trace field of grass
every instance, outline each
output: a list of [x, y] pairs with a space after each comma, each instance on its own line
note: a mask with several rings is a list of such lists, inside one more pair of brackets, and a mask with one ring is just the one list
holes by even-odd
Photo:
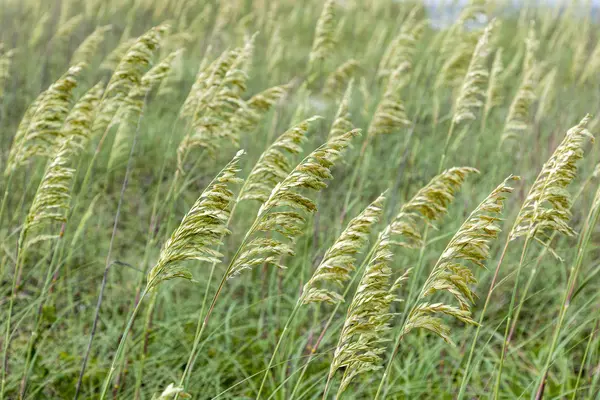
[[421, 1], [361, 0], [4, 0], [0, 8], [0, 311], [1, 399], [473, 399], [600, 399], [600, 234], [596, 227], [600, 211], [600, 159], [594, 137], [600, 125], [600, 23], [588, 0], [570, 0], [561, 6], [477, 0], [446, 10], [457, 17], [442, 25]]

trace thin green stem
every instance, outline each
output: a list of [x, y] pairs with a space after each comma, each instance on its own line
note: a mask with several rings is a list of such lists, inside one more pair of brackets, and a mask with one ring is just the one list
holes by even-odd
[[24, 241], [26, 236], [26, 230], [24, 227], [20, 233], [19, 242], [18, 240], [17, 256], [13, 278], [11, 294], [9, 301], [9, 306], [7, 312], [3, 354], [2, 375], [2, 380], [0, 390], [0, 400], [4, 399], [9, 358], [9, 351], [11, 335], [11, 328], [12, 312], [17, 292], [18, 273], [25, 258], [26, 248], [24, 245]]
[[594, 327], [590, 333], [589, 337], [580, 366], [575, 386], [573, 390], [573, 394], [571, 400], [576, 400], [577, 394], [579, 387], [582, 375], [585, 368], [586, 361], [591, 349], [591, 345], [596, 334], [598, 330], [598, 318], [596, 318], [596, 322], [594, 323]]
[[11, 186], [14, 173], [15, 172], [11, 172], [6, 181], [4, 193], [0, 207], [0, 226], [2, 226], [3, 219], [4, 215], [4, 211], [8, 200], [8, 195], [10, 191]]
[[571, 271], [562, 300], [558, 321], [555, 327], [551, 344], [545, 364], [541, 374], [541, 380], [538, 386], [536, 398], [540, 398], [543, 395], [544, 381], [554, 357], [554, 353], [556, 349], [562, 328], [570, 303], [574, 287], [577, 283], [577, 279], [583, 263], [584, 256], [594, 228], [600, 215], [600, 188], [599, 186], [594, 199], [594, 203], [587, 219], [581, 236], [579, 241], [576, 259]]
[[62, 242], [62, 234], [57, 240], [55, 244], [51, 261], [48, 267], [44, 284], [40, 297], [40, 303], [38, 306], [34, 328], [29, 338], [27, 346], [25, 365], [20, 387], [19, 398], [24, 399], [26, 391], [31, 359], [32, 357], [33, 347], [38, 336], [41, 324], [43, 312], [43, 308], [46, 303], [47, 297], [46, 298], [54, 272], [54, 267], [60, 253], [59, 249], [60, 249]]
[[264, 386], [268, 377], [269, 373], [275, 359], [276, 355], [293, 319], [302, 305], [302, 297], [296, 303], [296, 304], [285, 324], [282, 332], [278, 340], [274, 350], [272, 354], [260, 385], [256, 399], [259, 400]]
[[453, 117], [446, 139], [444, 149], [438, 168], [438, 174], [440, 174], [443, 170], [445, 166], [445, 165], [447, 154], [455, 128], [455, 123]]
[[[519, 263], [516, 273], [516, 279], [514, 284], [507, 316], [507, 325], [510, 326], [519, 285], [521, 272], [524, 265], [527, 252], [532, 237], [531, 228], [529, 233], [526, 238], [523, 246]], [[500, 358], [496, 383], [494, 390], [494, 399], [497, 398], [502, 373], [508, 344], [508, 327], [505, 333], [502, 350]]]
[[464, 397], [470, 374], [469, 373], [479, 335], [482, 327], [484, 318], [491, 299], [492, 294], [496, 286], [496, 282], [499, 275], [499, 271], [507, 252], [508, 247], [510, 242], [508, 238], [507, 238], [495, 270], [484, 304], [482, 311], [479, 318], [474, 337], [472, 342], [460, 387], [457, 399], [460, 400]]
[[102, 392], [100, 396], [100, 400], [104, 400], [108, 391], [108, 389], [112, 381], [112, 377], [117, 367], [118, 362], [125, 346], [126, 341], [136, 316], [140, 309], [142, 302], [145, 297], [147, 293], [145, 288], [140, 297], [140, 300], [135, 307], [122, 334], [120, 341], [112, 362], [111, 366], [107, 375], [105, 379]]

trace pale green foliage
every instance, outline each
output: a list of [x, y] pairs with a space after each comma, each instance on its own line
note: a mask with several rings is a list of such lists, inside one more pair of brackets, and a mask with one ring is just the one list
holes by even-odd
[[71, 64], [73, 65], [81, 62], [88, 63], [92, 60], [100, 45], [104, 40], [106, 33], [112, 29], [112, 25], [106, 25], [98, 27], [86, 38], [84, 40], [74, 52], [71, 58]]
[[487, 67], [487, 62], [490, 49], [490, 37], [496, 21], [492, 21], [488, 25], [479, 39], [474, 51], [465, 77], [456, 100], [453, 121], [456, 125], [464, 121], [476, 120], [475, 112], [484, 106], [483, 98], [485, 97], [485, 86], [488, 82], [489, 78], [489, 73]]
[[335, 28], [334, 24], [335, 12], [335, 0], [325, 0], [321, 14], [318, 20], [313, 41], [312, 48], [309, 54], [308, 71], [313, 71], [316, 67], [317, 63], [321, 62], [332, 52], [335, 45], [334, 32]]
[[[236, 276], [246, 269], [250, 269], [257, 265], [270, 264], [283, 268], [280, 258], [285, 255], [293, 255], [292, 245], [295, 238], [302, 233], [305, 220], [301, 213], [312, 213], [316, 211], [317, 207], [313, 200], [300, 193], [301, 190], [319, 191], [326, 187], [325, 180], [333, 178], [329, 169], [333, 166], [334, 161], [344, 149], [348, 147], [352, 138], [360, 133], [357, 129], [336, 138], [332, 138], [309, 155], [282, 181], [275, 186], [267, 199], [261, 206], [252, 228], [247, 233], [244, 242], [238, 251], [238, 255], [232, 262], [227, 272], [228, 279]], [[275, 232], [284, 237], [286, 242], [273, 238], [263, 237], [267, 234]], [[284, 207], [286, 211], [274, 211]]]
[[[395, 69], [400, 68], [408, 77], [408, 72], [412, 69], [414, 55], [416, 51], [416, 46], [425, 28], [427, 21], [417, 19], [417, 15], [421, 8], [420, 6], [416, 6], [410, 13], [402, 24], [400, 31], [387, 47], [385, 52], [382, 57], [378, 69], [378, 77], [388, 77]], [[404, 79], [403, 85], [409, 80]]]
[[336, 97], [342, 95], [343, 90], [354, 77], [356, 73], [360, 68], [360, 63], [354, 59], [349, 59], [341, 65], [327, 77], [323, 91], [324, 94], [331, 97]]
[[535, 24], [532, 22], [530, 26], [529, 34], [526, 40], [526, 46], [525, 57], [523, 63], [523, 78], [511, 105], [507, 116], [503, 133], [501, 139], [501, 143], [510, 140], [518, 139], [529, 130], [530, 124], [530, 110], [531, 106], [537, 97], [536, 90], [540, 72], [540, 68], [536, 61], [536, 54], [539, 44], [536, 38], [535, 31]]
[[354, 81], [355, 80], [351, 79], [341, 100], [329, 132], [329, 137], [335, 137], [343, 134], [355, 128], [351, 120], [351, 115], [349, 111], [350, 100], [353, 93]]
[[402, 74], [404, 73], [402, 67], [398, 67], [391, 75], [387, 83], [385, 92], [377, 107], [369, 126], [367, 135], [371, 138], [383, 134], [389, 134], [397, 132], [402, 128], [408, 127], [411, 123], [407, 115], [401, 99], [400, 89], [402, 84]]
[[288, 155], [292, 155], [300, 153], [311, 123], [320, 119], [322, 117], [314, 116], [293, 126], [285, 132], [263, 152], [251, 171], [239, 196], [243, 200], [257, 200], [264, 203], [269, 197], [274, 187], [288, 176], [292, 168]]
[[82, 66], [78, 65], [70, 68], [64, 75], [41, 94], [27, 111], [15, 136], [9, 155], [5, 175], [35, 156], [49, 156], [54, 150], [58, 142], [64, 137], [62, 127], [65, 119], [69, 112], [72, 98], [72, 91], [77, 84], [77, 75], [82, 71]]
[[[450, 336], [450, 328], [436, 315], [441, 314], [451, 316], [465, 323], [475, 324], [471, 317], [470, 310], [476, 296], [470, 286], [477, 281], [468, 265], [472, 264], [483, 267], [490, 254], [490, 242], [496, 239], [501, 230], [499, 222], [505, 199], [504, 195], [512, 192], [513, 188], [509, 186], [509, 181], [520, 178], [511, 176], [496, 188], [486, 198], [470, 215], [462, 225], [446, 247], [426, 281], [417, 298], [417, 303], [409, 312], [401, 334], [404, 336], [414, 329], [424, 329], [433, 332], [447, 342], [452, 343]], [[430, 303], [425, 299], [439, 292], [447, 292], [459, 303], [459, 307], [443, 303]]]
[[91, 135], [91, 130], [92, 124], [96, 115], [98, 105], [102, 96], [104, 89], [103, 83], [99, 82], [85, 93], [76, 103], [66, 118], [62, 129], [65, 137], [69, 139], [72, 143], [83, 147], [88, 142]]
[[141, 79], [157, 51], [162, 38], [167, 32], [170, 26], [166, 25], [161, 25], [151, 29], [143, 35], [139, 37], [127, 51], [119, 62], [107, 86], [95, 121], [93, 127], [93, 133], [102, 132], [108, 127], [112, 119], [121, 106], [126, 102], [129, 92], [141, 83]]
[[309, 281], [305, 284], [301, 300], [305, 304], [320, 302], [336, 303], [344, 301], [342, 295], [330, 287], [344, 287], [345, 283], [351, 278], [350, 274], [355, 270], [356, 257], [365, 245], [374, 226], [379, 220], [383, 212], [386, 193], [384, 192], [355, 218], [350, 221], [345, 229], [334, 243], [326, 252], [322, 260]]
[[[15, 53], [15, 48], [2, 53], [4, 54], [0, 55], [0, 101], [4, 95], [5, 86], [9, 79], [11, 71], [12, 59]], [[2, 45], [0, 42], [0, 53], [2, 50]]]
[[409, 270], [390, 286], [391, 266], [394, 256], [394, 249], [398, 247], [419, 248], [422, 244], [422, 222], [429, 223], [440, 218], [446, 214], [448, 205], [452, 202], [455, 193], [461, 186], [468, 174], [476, 172], [473, 168], [464, 167], [450, 169], [433, 178], [428, 184], [419, 190], [413, 198], [403, 205], [400, 211], [379, 235], [378, 239], [373, 248], [373, 252], [349, 309], [330, 368], [329, 376], [332, 377], [339, 368], [346, 367], [338, 393], [343, 392], [356, 375], [381, 368], [381, 356], [385, 351], [386, 334], [389, 330], [388, 321], [393, 317], [390, 313], [390, 305], [396, 298], [395, 294], [401, 283], [408, 278]]
[[339, 368], [345, 368], [338, 392], [338, 395], [344, 392], [355, 376], [363, 373], [377, 370], [381, 368], [382, 355], [385, 351], [386, 334], [390, 329], [389, 321], [394, 317], [390, 310], [391, 303], [399, 299], [395, 293], [403, 281], [408, 280], [408, 272], [392, 284], [390, 282], [392, 271], [387, 260], [382, 259], [376, 254], [367, 266], [348, 311], [340, 336], [340, 340], [335, 350], [329, 373], [330, 378]]
[[210, 72], [205, 82], [192, 89], [182, 108], [182, 115], [186, 115], [189, 111], [193, 110], [191, 117], [192, 133], [185, 136], [178, 148], [178, 167], [183, 172], [183, 161], [190, 150], [197, 147], [205, 148], [209, 153], [214, 155], [223, 137], [235, 142], [235, 138], [225, 127], [238, 109], [245, 103], [241, 97], [246, 89], [247, 74], [245, 70], [248, 66], [252, 55], [254, 36], [246, 42], [244, 47], [224, 52], [209, 68]]
[[575, 235], [574, 231], [568, 224], [571, 217], [572, 200], [567, 188], [576, 176], [577, 170], [577, 163], [583, 156], [583, 147], [587, 139], [594, 140], [593, 135], [586, 129], [591, 117], [587, 115], [580, 123], [569, 130], [563, 140], [543, 167], [527, 196], [516, 219], [515, 225], [509, 236], [513, 240], [526, 235], [547, 246], [551, 233], [556, 232], [569, 236]]
[[490, 74], [489, 82], [487, 87], [485, 104], [483, 113], [487, 118], [493, 108], [502, 105], [503, 100], [502, 91], [502, 76], [504, 68], [502, 57], [503, 55], [503, 49], [499, 48], [496, 52], [494, 58]]
[[42, 227], [55, 222], [66, 222], [71, 196], [71, 185], [74, 174], [74, 169], [66, 167], [70, 160], [71, 144], [64, 140], [55, 156], [49, 163], [45, 170], [44, 175], [35, 195], [25, 221], [23, 237], [27, 238], [25, 246], [43, 240], [47, 240], [56, 237], [56, 235], [44, 235], [40, 234], [32, 238], [28, 237], [32, 230], [41, 231]]
[[142, 77], [138, 86], [132, 88], [130, 92], [113, 119], [112, 124], [119, 124], [108, 163], [108, 168], [112, 169], [119, 160], [122, 159], [128, 148], [128, 139], [131, 135], [131, 131], [134, 130], [143, 112], [144, 104], [147, 96], [154, 86], [158, 86], [162, 80], [167, 76], [170, 70], [172, 62], [180, 51], [176, 51], [171, 53], [167, 56], [159, 63], [146, 72]]
[[122, 42], [118, 44], [116, 48], [111, 51], [105, 58], [101, 64], [99, 68], [101, 69], [113, 71], [117, 67], [119, 63], [126, 53], [136, 41], [135, 37]]
[[475, 21], [478, 16], [486, 14], [484, 0], [472, 0], [461, 12], [458, 19], [445, 34], [441, 50], [444, 62], [436, 79], [435, 87], [440, 88], [445, 86], [453, 88], [457, 87], [461, 84], [470, 64], [470, 61], [480, 35], [478, 31], [470, 29], [467, 25], [471, 22]]
[[233, 200], [233, 193], [229, 188], [229, 184], [238, 183], [242, 180], [236, 177], [239, 161], [244, 152], [240, 150], [233, 159], [219, 173], [207, 187], [183, 219], [179, 226], [163, 246], [158, 261], [148, 274], [147, 281], [147, 289], [149, 290], [155, 287], [163, 281], [176, 278], [192, 279], [192, 273], [184, 266], [180, 264], [185, 261], [194, 260], [215, 263], [220, 262], [221, 254], [214, 249], [221, 245], [223, 237], [229, 232], [226, 226], [230, 212], [230, 206]]
[[78, 14], [58, 25], [58, 29], [54, 35], [50, 40], [53, 45], [58, 45], [62, 43], [68, 39], [77, 28], [84, 20], [84, 16], [82, 14]]
[[225, 129], [227, 129], [234, 142], [238, 143], [242, 133], [249, 134], [253, 132], [265, 114], [268, 113], [272, 106], [284, 98], [292, 87], [293, 83], [289, 83], [269, 88], [253, 96], [247, 101], [241, 105], [233, 115], [228, 125]]

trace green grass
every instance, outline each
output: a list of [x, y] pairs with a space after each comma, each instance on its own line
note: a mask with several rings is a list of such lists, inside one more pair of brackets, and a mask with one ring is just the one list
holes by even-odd
[[[42, 241], [27, 249], [10, 319], [10, 340], [4, 399], [18, 399], [29, 345], [32, 349], [25, 399], [73, 398], [90, 334], [105, 269], [109, 265], [97, 327], [78, 398], [98, 398], [132, 310], [163, 245], [208, 184], [241, 147], [246, 151], [238, 176], [245, 179], [264, 150], [295, 122], [317, 114], [324, 118], [312, 123], [301, 154], [289, 157], [293, 166], [326, 141], [343, 93], [322, 93], [326, 78], [351, 57], [359, 62], [350, 103], [351, 122], [364, 132], [331, 168], [333, 177], [324, 190], [312, 196], [319, 211], [310, 215], [293, 246], [296, 255], [283, 257], [284, 270], [262, 264], [226, 282], [199, 343], [197, 358], [184, 390], [195, 398], [255, 399], [278, 340], [306, 282], [348, 222], [389, 188], [384, 216], [370, 232], [371, 245], [396, 211], [438, 173], [457, 92], [451, 88], [434, 86], [443, 63], [461, 46], [457, 34], [448, 54], [440, 49], [448, 31], [426, 26], [416, 45], [408, 80], [398, 93], [412, 126], [394, 128], [390, 134], [375, 134], [360, 155], [374, 112], [385, 91], [385, 79], [377, 78], [378, 66], [387, 46], [404, 26], [416, 1], [336, 1], [331, 34], [338, 43], [309, 69], [307, 65], [323, 1], [107, 1], [67, 0], [60, 2], [6, 1], [0, 11], [0, 57], [15, 48], [0, 94], [0, 161], [4, 171], [15, 132], [28, 105], [67, 70], [74, 50], [98, 26], [113, 25], [79, 79], [72, 103], [99, 81], [109, 82], [111, 71], [98, 66], [121, 41], [138, 36], [167, 20], [173, 26], [153, 58], [154, 64], [179, 47], [186, 50], [167, 81], [169, 90], [153, 89], [146, 99], [139, 125], [127, 130], [126, 150], [107, 168], [117, 127], [110, 129], [92, 168], [88, 185], [82, 185], [102, 134], [95, 134], [70, 165], [76, 169], [69, 215], [62, 238]], [[502, 23], [493, 30], [488, 68], [501, 45], [506, 71], [499, 83], [503, 102], [491, 110], [483, 130], [479, 109], [475, 121], [458, 124], [450, 141], [444, 167], [473, 166], [481, 173], [469, 176], [444, 217], [427, 230], [424, 247], [396, 249], [391, 267], [393, 280], [413, 266], [413, 273], [397, 294], [411, 304], [449, 241], [470, 213], [509, 174], [522, 176], [504, 205], [501, 237], [493, 242], [487, 269], [475, 268], [473, 319], [478, 322], [507, 233], [537, 175], [569, 129], [600, 105], [596, 16], [576, 2], [562, 14], [549, 7], [504, 8], [490, 0], [485, 8]], [[455, 347], [426, 331], [415, 330], [403, 338], [382, 392], [388, 398], [456, 398], [464, 381], [464, 398], [493, 398], [498, 379], [497, 399], [534, 398], [542, 380], [570, 273], [580, 255], [581, 268], [548, 371], [543, 398], [595, 398], [600, 395], [599, 277], [600, 260], [598, 231], [590, 226], [588, 242], [558, 234], [550, 247], [564, 259], [560, 261], [533, 243], [523, 261], [514, 307], [523, 304], [497, 380], [502, 352], [509, 309], [524, 238], [510, 242], [484, 317], [470, 367], [466, 365], [476, 328], [445, 316]], [[222, 276], [256, 216], [260, 203], [244, 200], [237, 205], [221, 250], [224, 256], [210, 281], [211, 262], [186, 261], [195, 281], [169, 280], [142, 301], [108, 390], [108, 397], [149, 399], [180, 380], [190, 356], [206, 293], [210, 302]], [[214, 140], [215, 154], [199, 147], [190, 150], [173, 196], [167, 196], [177, 170], [177, 148], [188, 131], [188, 121], [177, 118], [203, 60], [211, 62], [227, 49], [238, 47], [258, 31], [243, 100], [268, 88], [295, 80], [289, 94], [262, 117], [255, 129], [243, 132], [238, 145], [227, 139]], [[334, 351], [359, 279], [358, 274], [312, 357], [311, 351], [336, 306], [326, 304], [301, 306], [291, 320], [260, 394], [262, 399], [320, 399], [323, 395]], [[0, 342], [4, 349], [19, 237], [49, 157], [36, 156], [0, 181], [0, 196], [7, 192], [0, 230]], [[517, 140], [500, 144], [511, 103], [523, 77], [522, 59], [531, 19], [540, 43], [536, 58], [541, 70], [536, 99], [526, 114], [527, 127]], [[593, 170], [599, 159], [596, 145], [588, 144], [569, 192], [574, 199], [570, 227], [583, 234], [599, 182]], [[341, 398], [374, 399], [406, 312], [405, 303], [395, 303], [380, 370], [358, 375]], [[84, 20], [62, 36], [54, 35], [70, 18], [81, 14]], [[46, 224], [40, 234], [59, 234], [61, 223]], [[328, 398], [336, 393], [343, 371], [337, 371]], [[452, 297], [443, 293], [428, 301], [452, 304]], [[587, 127], [594, 135], [600, 120], [593, 118]], [[479, 28], [464, 35], [465, 41], [479, 37]], [[363, 249], [355, 264], [361, 265], [369, 249]], [[417, 20], [429, 18], [424, 8], [416, 13]], [[39, 337], [29, 341], [39, 318]], [[49, 267], [51, 289], [43, 291]], [[461, 82], [467, 65], [457, 69]], [[555, 81], [544, 79], [555, 69]], [[593, 72], [582, 81], [587, 67]]]

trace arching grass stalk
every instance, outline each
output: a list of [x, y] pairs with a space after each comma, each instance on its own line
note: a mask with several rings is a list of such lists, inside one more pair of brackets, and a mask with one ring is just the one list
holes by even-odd
[[4, 214], [5, 207], [8, 200], [8, 194], [9, 194], [13, 178], [14, 172], [15, 171], [11, 171], [5, 182], [5, 188], [4, 193], [0, 207], [0, 226], [2, 225]]
[[[26, 393], [28, 376], [30, 371], [30, 364], [34, 345], [40, 333], [40, 329], [43, 315], [43, 308], [46, 303], [48, 293], [51, 283], [53, 274], [55, 273], [55, 266], [59, 258], [60, 250], [62, 245], [65, 223], [61, 229], [61, 233], [57, 239], [52, 252], [52, 257], [46, 273], [46, 276], [40, 297], [39, 303], [35, 317], [34, 327], [29, 337], [27, 348], [25, 355], [25, 365], [20, 385], [19, 398], [24, 398]], [[59, 266], [56, 267], [58, 270]]]
[[[319, 117], [311, 117], [290, 128], [285, 132], [265, 150], [244, 182], [233, 205], [226, 223], [226, 228], [230, 225], [238, 205], [241, 201], [249, 199], [259, 200], [264, 204], [273, 195], [280, 179], [285, 182], [287, 174], [292, 167], [287, 159], [286, 154], [298, 154], [302, 148], [301, 144], [305, 141], [305, 136], [311, 123], [321, 118]], [[193, 346], [179, 384], [186, 386], [197, 357], [197, 349], [205, 324], [203, 320], [213, 275], [217, 262], [212, 263], [203, 299], [201, 310], [198, 318]], [[247, 233], [231, 263], [228, 268], [228, 272], [224, 276], [224, 280], [233, 266], [237, 256], [261, 218], [269, 213], [269, 207], [272, 208], [278, 204], [271, 204], [266, 210], [261, 207], [253, 225]], [[303, 162], [312, 158], [310, 154]]]
[[564, 322], [565, 317], [568, 311], [578, 276], [580, 272], [584, 257], [594, 229], [600, 215], [600, 186], [596, 192], [590, 212], [579, 238], [579, 242], [577, 248], [577, 254], [575, 262], [571, 270], [567, 284], [564, 293], [559, 313], [558, 322], [555, 326], [551, 343], [546, 361], [540, 375], [540, 381], [537, 388], [536, 399], [541, 399], [543, 395], [544, 382], [546, 378], [553, 359]]
[[[140, 278], [137, 288], [137, 292], [141, 293], [148, 266], [148, 262], [150, 251], [157, 243], [157, 237], [154, 233], [158, 222], [159, 213], [160, 189], [162, 185], [162, 181], [165, 173], [167, 161], [167, 157], [163, 157], [163, 161], [158, 176], [157, 186], [153, 202], [149, 226], [147, 234], [147, 238], [142, 265], [144, 273]], [[155, 290], [152, 295], [148, 308], [144, 325], [144, 344], [141, 357], [137, 369], [134, 399], [139, 399], [141, 389], [143, 374], [147, 352], [147, 342], [151, 324], [151, 320], [156, 302], [157, 293]], [[172, 144], [177, 125], [181, 118], [177, 118], [172, 128], [166, 148], [168, 151]]]
[[[266, 263], [277, 265], [282, 256], [293, 252], [289, 243], [301, 232], [306, 218], [296, 211], [272, 212], [277, 207], [290, 207], [311, 214], [317, 210], [316, 204], [312, 200], [297, 193], [300, 189], [311, 190], [317, 192], [326, 187], [325, 180], [332, 178], [330, 169], [343, 151], [349, 146], [351, 139], [359, 134], [360, 130], [353, 130], [339, 136], [331, 138], [303, 159], [285, 178], [275, 185], [262, 204], [252, 225], [245, 235], [241, 243], [229, 264], [213, 297], [201, 327], [194, 341], [193, 353], [195, 353], [201, 337], [227, 279], [239, 274], [245, 269], [250, 269], [254, 266]], [[285, 238], [285, 242], [274, 238], [264, 238], [260, 232], [278, 232]], [[257, 194], [261, 198], [266, 195], [268, 191], [261, 191]], [[267, 161], [265, 165], [271, 165], [272, 161]], [[184, 374], [190, 369], [187, 365]], [[277, 157], [281, 163], [281, 157]]]
[[[194, 343], [187, 362], [179, 382], [179, 386], [187, 386], [194, 365], [198, 354], [195, 347], [197, 348], [196, 339], [201, 337], [204, 326], [202, 317], [205, 311], [208, 299], [208, 295], [216, 267], [217, 263], [213, 262], [211, 265], [209, 276], [207, 280], [202, 303], [196, 328]], [[232, 207], [229, 218], [226, 224], [227, 228], [229, 226], [236, 209], [237, 205], [240, 200], [240, 196], [244, 191], [247, 181], [244, 181], [244, 185], [240, 191], [238, 197]], [[176, 394], [174, 399], [178, 399], [178, 394]], [[218, 252], [219, 247], [217, 249]]]
[[[360, 240], [352, 239], [358, 232], [365, 231], [369, 232], [374, 222], [378, 221], [379, 215], [383, 213], [383, 203], [386, 191], [381, 196], [372, 203], [360, 214], [351, 221], [346, 229], [340, 236], [327, 252], [322, 262], [317, 269], [315, 273], [304, 289], [286, 323], [273, 352], [262, 380], [258, 393], [257, 398], [259, 398], [272, 366], [279, 348], [287, 332], [291, 322], [302, 305], [306, 303], [308, 299], [318, 293], [319, 300], [322, 301], [321, 296], [330, 296], [334, 298], [338, 296], [335, 292], [322, 292], [312, 283], [320, 280], [315, 277], [318, 277], [329, 265], [329, 259], [339, 258], [339, 264], [343, 256], [349, 256], [354, 260], [353, 254], [357, 253], [365, 239]], [[353, 283], [360, 274], [365, 266], [370, 262], [372, 257], [382, 240], [381, 234], [375, 243], [371, 248], [367, 256], [362, 263], [357, 269], [348, 283], [343, 293], [335, 303], [335, 307], [329, 319], [319, 337], [304, 368], [306, 370], [318, 346], [343, 300], [351, 288]], [[353, 244], [353, 253], [347, 250], [334, 250], [352, 247]], [[346, 280], [347, 276], [337, 275], [342, 280]], [[318, 297], [313, 297], [312, 302], [316, 301]]]
[[[124, 178], [120, 193], [114, 220], [113, 227], [106, 258], [104, 271], [97, 302], [87, 347], [83, 359], [75, 391], [74, 400], [77, 400], [80, 390], [96, 331], [103, 299], [105, 289], [108, 279], [109, 270], [112, 263], [111, 259], [114, 242], [116, 235], [125, 193], [129, 180], [136, 146], [140, 128], [141, 117], [147, 98], [147, 92], [143, 100], [140, 116], [137, 121], [132, 143], [129, 154]], [[146, 291], [144, 291], [138, 303], [126, 328], [117, 352], [122, 351], [123, 342], [126, 340], [130, 329]], [[116, 361], [120, 354], [116, 354], [109, 375], [112, 375], [116, 366]], [[110, 376], [107, 380], [106, 386], [110, 383]], [[104, 390], [108, 389], [105, 386]]]
[[[395, 357], [398, 353], [404, 336], [414, 329], [425, 329], [437, 335], [447, 342], [451, 343], [450, 330], [437, 315], [443, 315], [450, 316], [464, 323], [475, 324], [471, 316], [471, 307], [474, 302], [475, 294], [469, 286], [475, 282], [473, 274], [468, 265], [484, 267], [490, 253], [490, 243], [496, 239], [501, 229], [498, 223], [502, 212], [507, 193], [513, 193], [513, 188], [509, 186], [509, 182], [520, 179], [511, 175], [492, 191], [471, 213], [451, 239], [433, 268], [416, 298], [410, 306], [406, 308], [404, 321], [395, 341], [392, 354], [388, 361], [375, 396], [375, 400], [381, 395], [385, 398], [386, 394], [383, 390], [387, 383]], [[448, 292], [460, 307], [453, 306], [450, 302], [440, 302], [436, 303], [430, 300], [430, 296], [439, 291]]]
[[[523, 300], [519, 302], [515, 313], [512, 319], [512, 323], [507, 338], [507, 342], [510, 343], [515, 331], [522, 308], [528, 296], [529, 290], [539, 270], [541, 262], [547, 253], [551, 251], [549, 246], [544, 246], [537, 258], [536, 262], [531, 272], [528, 280], [521, 296]], [[593, 173], [584, 181], [579, 190], [573, 197], [573, 204], [577, 201], [588, 185], [594, 177]], [[548, 241], [550, 245], [558, 234], [558, 233], [554, 231]]]
[[0, 400], [3, 400], [5, 391], [7, 373], [9, 366], [9, 352], [11, 337], [11, 328], [12, 312], [17, 291], [17, 281], [18, 273], [25, 258], [26, 248], [24, 246], [25, 234], [26, 230], [22, 228], [18, 242], [17, 255], [12, 283], [11, 294], [9, 300], [9, 304], [6, 315], [5, 324], [6, 326], [4, 338], [2, 372], [2, 379], [0, 389]]
[[102, 391], [100, 396], [100, 400], [104, 400], [108, 391], [108, 389], [111, 383], [113, 374], [116, 370], [118, 361], [119, 361], [124, 348], [125, 344], [134, 321], [141, 307], [143, 301], [148, 292], [145, 288], [141, 295], [140, 294], [140, 299], [137, 303], [131, 314], [123, 332], [117, 349], [113, 358], [112, 364], [106, 377], [104, 382]]
[[[510, 326], [513, 316], [513, 311], [515, 307], [515, 303], [519, 285], [522, 269], [525, 263], [525, 259], [528, 251], [531, 239], [531, 235], [527, 235], [521, 253], [519, 264], [517, 268], [515, 281], [508, 310], [507, 321], [507, 326], [505, 330], [503, 345], [500, 357], [499, 365], [497, 373], [497, 377], [494, 389], [493, 399], [498, 399], [498, 393], [501, 382], [501, 377], [503, 369], [508, 343], [509, 326]], [[522, 301], [525, 301], [524, 297]]]
[[[329, 328], [337, 312], [342, 305], [342, 302], [337, 302], [335, 306], [315, 343], [299, 377], [298, 378], [290, 396], [290, 400], [294, 398], [295, 394], [299, 388], [301, 382], [310, 364], [316, 355], [320, 344]], [[359, 276], [361, 276], [361, 272], [370, 261], [377, 248], [381, 238], [378, 238], [377, 242], [372, 246], [369, 252], [347, 285], [342, 295], [344, 299], [352, 288], [354, 283]]]
[[[583, 157], [583, 145], [591, 135], [586, 127], [590, 119], [589, 114], [577, 125], [569, 130], [560, 144], [549, 159], [544, 165], [530, 189], [521, 207], [507, 238], [495, 271], [473, 340], [457, 398], [462, 399], [465, 394], [466, 386], [470, 377], [470, 369], [475, 349], [483, 321], [492, 293], [496, 286], [496, 280], [510, 242], [525, 235], [526, 239], [522, 251], [515, 284], [511, 298], [511, 306], [514, 305], [519, 278], [524, 262], [525, 254], [531, 240], [545, 242], [547, 237], [556, 232], [569, 236], [575, 235], [568, 223], [571, 215], [569, 210], [571, 201], [567, 188], [576, 175], [577, 169], [576, 163]], [[512, 306], [508, 311], [508, 319], [512, 318], [513, 310]], [[500, 363], [504, 363], [504, 350], [503, 350]], [[500, 381], [501, 369], [500, 367], [498, 381]], [[506, 348], [506, 339], [503, 347]]]
[[576, 400], [583, 372], [585, 370], [585, 366], [588, 356], [591, 352], [592, 343], [594, 338], [596, 338], [599, 328], [599, 320], [600, 319], [596, 318], [594, 325], [591, 332], [590, 331], [589, 337], [580, 366], [572, 396], [571, 400]]
[[[590, 118], [589, 114], [579, 124], [568, 131], [564, 139], [544, 166], [525, 201], [509, 237], [514, 239], [520, 236], [526, 236], [519, 264], [508, 311], [508, 322], [512, 319], [519, 283], [519, 279], [529, 245], [533, 239], [543, 243], [544, 239], [550, 235], [543, 230], [549, 230], [553, 233], [559, 232], [569, 236], [575, 235], [574, 231], [568, 224], [571, 215], [570, 210], [572, 199], [565, 187], [571, 183], [577, 172], [576, 162], [583, 157], [583, 145], [587, 137], [593, 141], [593, 137], [586, 127]], [[497, 398], [501, 381], [502, 370], [509, 341], [507, 329], [499, 364], [498, 375], [494, 392], [494, 398]], [[553, 217], [549, 217], [549, 212], [554, 212], [559, 215]], [[550, 246], [549, 242], [544, 246]]]
[[470, 376], [470, 367], [472, 362], [477, 341], [481, 328], [483, 325], [483, 320], [490, 302], [492, 293], [497, 288], [496, 282], [498, 278], [500, 269], [506, 255], [510, 242], [508, 239], [506, 240], [494, 272], [486, 298], [476, 328], [475, 333], [466, 364], [457, 399], [461, 399], [465, 395], [466, 385]]
[[[195, 360], [198, 349], [198, 345], [200, 344], [200, 340], [217, 301], [222, 291], [232, 269], [234, 263], [239, 257], [243, 245], [247, 243], [251, 235], [258, 224], [259, 218], [256, 218], [251, 227], [247, 232], [240, 246], [239, 246], [230, 263], [225, 274], [224, 274], [214, 295], [205, 316], [202, 319], [202, 323], [197, 326], [197, 331], [195, 335], [193, 345], [190, 353], [189, 360]], [[180, 385], [186, 380], [188, 375], [193, 367], [193, 361], [187, 363], [181, 378], [180, 381]], [[176, 393], [175, 398], [178, 396]]]

